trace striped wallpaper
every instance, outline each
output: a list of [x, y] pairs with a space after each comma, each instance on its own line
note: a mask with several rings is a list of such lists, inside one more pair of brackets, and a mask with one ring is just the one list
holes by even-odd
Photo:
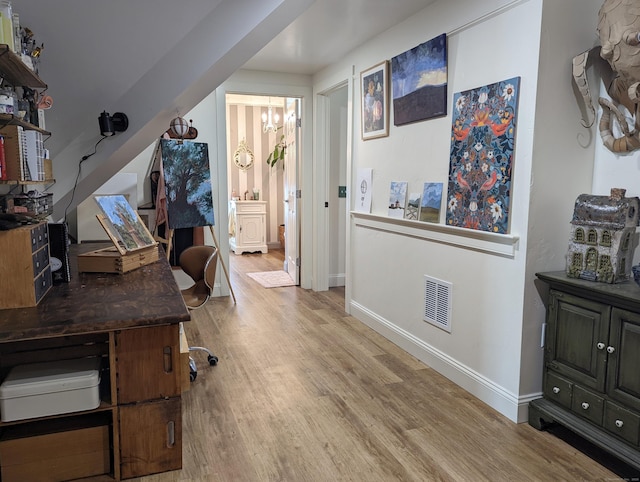
[[[282, 164], [272, 168], [265, 162], [282, 133], [282, 128], [275, 133], [263, 134], [261, 116], [266, 107], [227, 103], [227, 136], [228, 190], [230, 198], [234, 189], [241, 199], [245, 199], [245, 192], [248, 200], [252, 197], [254, 188], [259, 189], [260, 200], [267, 200], [267, 243], [278, 243], [278, 226], [284, 223], [284, 214], [283, 173]], [[245, 171], [238, 169], [233, 161], [233, 156], [241, 140], [245, 139], [247, 146], [253, 153], [255, 158], [253, 167]], [[280, 117], [280, 126], [284, 117], [282, 108], [272, 108]]]

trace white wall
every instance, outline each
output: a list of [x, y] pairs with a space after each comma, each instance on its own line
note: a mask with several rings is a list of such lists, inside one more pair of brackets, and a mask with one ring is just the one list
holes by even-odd
[[[542, 1], [486, 1], [456, 0], [437, 2], [412, 18], [373, 39], [338, 65], [332, 66], [315, 77], [314, 90], [321, 91], [340, 81], [344, 75], [358, 77], [360, 72], [444, 32], [448, 33], [449, 103], [447, 117], [396, 127], [391, 117], [389, 137], [366, 141], [359, 139], [359, 87], [354, 90], [353, 162], [351, 168], [352, 189], [358, 167], [373, 167], [373, 197], [371, 221], [352, 220], [350, 236], [350, 305], [352, 313], [513, 420], [518, 420], [520, 405], [520, 363], [529, 199]], [[449, 164], [451, 99], [454, 93], [510, 78], [521, 76], [517, 141], [514, 165], [511, 235], [505, 241], [512, 251], [509, 255], [494, 254], [467, 247], [463, 236], [445, 231], [445, 242], [422, 235], [419, 228], [387, 221], [388, 185], [393, 180], [409, 181], [409, 191], [421, 191], [424, 181], [447, 182]], [[453, 309], [451, 334], [423, 322], [425, 274], [453, 283]], [[503, 244], [491, 238], [489, 252], [494, 243]]]
[[543, 283], [533, 282], [536, 272], [564, 270], [569, 238], [569, 226], [575, 201], [579, 194], [591, 192], [595, 136], [581, 125], [580, 109], [573, 88], [571, 74], [571, 61], [574, 56], [592, 47], [597, 39], [595, 32], [601, 0], [563, 0], [562, 2], [544, 1], [543, 28], [540, 47], [540, 67], [538, 77], [538, 96], [533, 150], [534, 158], [530, 189], [530, 212], [527, 239], [527, 265], [525, 275], [525, 297], [520, 362], [520, 392], [522, 400], [539, 397], [542, 385], [543, 350], [541, 346], [541, 332], [544, 321], [546, 288]]

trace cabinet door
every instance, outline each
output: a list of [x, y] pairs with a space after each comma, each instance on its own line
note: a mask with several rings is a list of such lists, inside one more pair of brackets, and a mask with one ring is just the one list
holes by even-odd
[[120, 429], [120, 449], [121, 475], [123, 479], [179, 469], [182, 467], [182, 447], [181, 402], [180, 398], [171, 399], [126, 406], [119, 408]]
[[606, 348], [608, 339], [610, 307], [605, 305], [557, 291], [551, 290], [548, 316], [547, 339], [545, 345], [545, 360], [547, 368], [555, 371], [568, 377], [572, 380], [601, 392], [605, 390], [606, 361], [607, 355]]
[[179, 324], [138, 328], [116, 332], [116, 365], [118, 397], [118, 405], [129, 403], [173, 397], [180, 394]]
[[238, 216], [239, 222], [238, 244], [242, 246], [258, 246], [264, 244], [264, 215], [260, 214], [252, 215], [244, 214]]
[[607, 349], [609, 353], [607, 375], [607, 389], [611, 397], [624, 403], [630, 407], [640, 411], [640, 314], [614, 308], [611, 317], [611, 333]]

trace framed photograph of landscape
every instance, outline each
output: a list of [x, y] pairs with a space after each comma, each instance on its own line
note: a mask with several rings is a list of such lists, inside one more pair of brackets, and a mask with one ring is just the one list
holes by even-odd
[[447, 111], [447, 86], [448, 82], [447, 65], [447, 39], [446, 34], [442, 34], [392, 58], [391, 63], [392, 91], [394, 118], [394, 125], [398, 126], [428, 119], [445, 116]]
[[361, 75], [361, 123], [362, 139], [365, 140], [388, 136], [389, 132], [388, 125], [389, 114], [388, 109], [388, 62], [384, 61], [360, 73]]

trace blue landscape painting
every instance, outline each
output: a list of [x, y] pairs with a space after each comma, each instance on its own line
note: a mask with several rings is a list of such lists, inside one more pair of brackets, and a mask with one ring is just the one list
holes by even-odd
[[447, 105], [447, 38], [445, 33], [436, 37], [391, 59], [392, 74], [392, 90], [394, 121], [396, 126], [446, 115]]
[[440, 219], [440, 214], [442, 199], [443, 183], [434, 183], [428, 182], [424, 184], [419, 221], [427, 222], [438, 223]]

